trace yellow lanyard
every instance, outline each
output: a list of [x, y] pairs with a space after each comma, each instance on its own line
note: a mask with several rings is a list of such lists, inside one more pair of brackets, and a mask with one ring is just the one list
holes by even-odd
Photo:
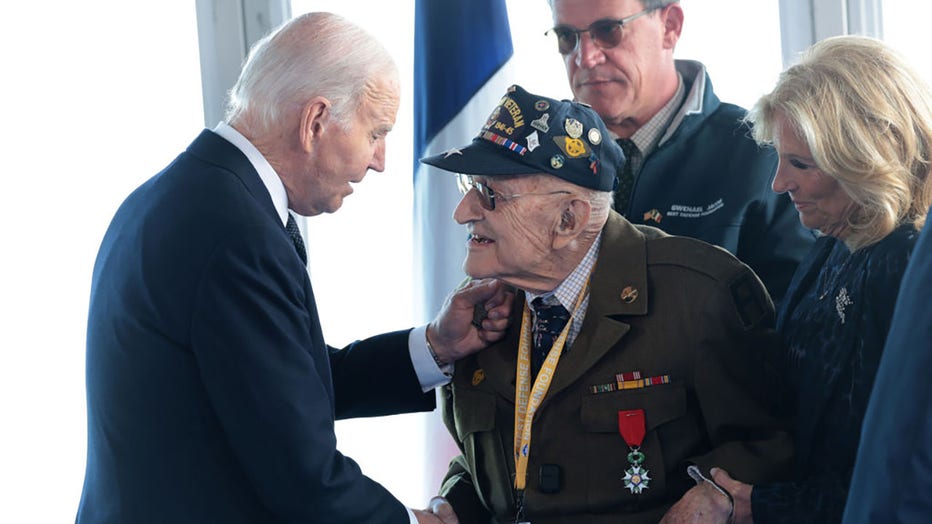
[[558, 338], [554, 342], [531, 388], [531, 324], [530, 308], [526, 302], [523, 312], [517, 366], [514, 442], [514, 454], [516, 471], [515, 482], [515, 489], [521, 492], [525, 489], [533, 419], [537, 409], [548, 391], [575, 315], [588, 291], [588, 280], [578, 298], [572, 314]]

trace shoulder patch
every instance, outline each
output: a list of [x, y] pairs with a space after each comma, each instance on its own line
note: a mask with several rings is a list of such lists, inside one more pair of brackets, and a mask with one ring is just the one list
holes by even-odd
[[772, 301], [763, 284], [754, 272], [725, 249], [693, 238], [678, 236], [670, 236], [654, 239], [648, 242], [648, 264], [670, 264], [680, 266], [704, 274], [725, 286], [730, 294], [737, 313], [745, 329], [751, 329], [771, 316], [774, 310]]
[[765, 291], [761, 283], [754, 273], [748, 270], [730, 282], [729, 286], [734, 304], [745, 329], [750, 329], [756, 326], [768, 317], [773, 308], [772, 301]]

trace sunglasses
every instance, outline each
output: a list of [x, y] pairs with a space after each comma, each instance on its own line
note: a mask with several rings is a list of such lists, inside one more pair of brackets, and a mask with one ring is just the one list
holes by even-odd
[[602, 49], [614, 48], [620, 44], [623, 36], [623, 26], [628, 23], [659, 8], [649, 8], [622, 19], [603, 19], [595, 21], [587, 29], [577, 29], [567, 26], [557, 26], [545, 32], [545, 35], [554, 34], [557, 40], [559, 53], [563, 55], [571, 54], [578, 49], [581, 33], [589, 33], [593, 43]]
[[476, 190], [481, 206], [488, 211], [494, 211], [496, 207], [496, 200], [500, 200], [503, 202], [526, 196], [543, 196], [561, 194], [573, 194], [568, 191], [555, 191], [543, 193], [526, 193], [520, 194], [504, 195], [497, 193], [489, 186], [481, 182], [476, 181], [472, 175], [457, 174], [457, 184], [460, 191], [464, 195], [468, 193], [472, 190]]

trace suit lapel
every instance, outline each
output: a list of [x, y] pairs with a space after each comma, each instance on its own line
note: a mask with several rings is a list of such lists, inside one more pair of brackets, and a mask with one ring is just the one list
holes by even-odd
[[777, 319], [777, 331], [782, 333], [784, 324], [807, 290], [812, 286], [834, 245], [828, 238], [823, 237], [818, 240], [811, 250], [809, 254], [799, 265], [788, 288], [789, 292], [783, 299]]
[[[541, 408], [554, 396], [574, 383], [621, 340], [630, 329], [623, 317], [646, 315], [648, 311], [648, 292], [646, 237], [617, 213], [612, 212], [604, 230], [597, 262], [590, 281], [590, 301], [581, 330], [569, 351], [561, 357], [551, 387], [542, 403]], [[497, 393], [513, 403], [515, 395], [517, 356], [525, 298], [523, 293], [518, 293], [511, 318], [512, 326], [503, 340], [478, 353], [478, 362]], [[622, 292], [627, 286], [637, 290], [637, 299], [628, 302], [621, 299]]]
[[487, 379], [499, 395], [514, 404], [515, 400], [517, 353], [520, 337], [522, 314], [525, 303], [524, 293], [519, 292], [516, 295], [511, 316], [511, 326], [504, 339], [479, 352], [477, 356], [479, 367], [484, 370]]
[[[589, 284], [589, 306], [581, 329], [569, 352], [561, 358], [546, 398], [551, 398], [574, 383], [619, 343], [631, 327], [623, 318], [638, 315], [646, 315], [649, 298], [647, 283], [647, 249], [644, 235], [613, 211], [602, 233], [602, 244], [599, 249], [599, 256]], [[628, 303], [620, 297], [626, 288], [637, 291], [637, 297]]]
[[[186, 152], [205, 162], [219, 166], [237, 177], [271, 220], [275, 223], [282, 233], [282, 238], [288, 243], [289, 249], [293, 249], [292, 242], [285, 231], [270, 195], [255, 168], [242, 151], [224, 138], [210, 130], [206, 129], [188, 146]], [[305, 271], [303, 284], [307, 293], [307, 308], [311, 321], [311, 337], [313, 345], [308, 351], [314, 361], [321, 379], [330, 393], [331, 405], [333, 404], [333, 392], [331, 371], [329, 359], [329, 349], [324, 340], [309, 275]]]
[[[646, 315], [648, 311], [649, 291], [648, 286], [646, 240], [643, 234], [616, 213], [612, 212], [604, 229], [598, 257], [590, 282], [590, 301], [581, 330], [569, 351], [562, 356], [546, 399], [551, 398], [574, 383], [620, 342], [630, 329], [630, 325], [624, 321], [625, 317]], [[637, 291], [636, 299], [627, 302], [620, 297], [626, 288]]]
[[[807, 461], [811, 451], [812, 436], [825, 408], [828, 399], [837, 383], [838, 375], [831, 382], [827, 382], [821, 377], [813, 376], [814, 369], [810, 366], [801, 371], [799, 396], [793, 400], [798, 404], [800, 398], [808, 399], [814, 406], [800, 414], [797, 424], [800, 461]], [[791, 286], [793, 293], [785, 298], [778, 323], [778, 332], [783, 332], [793, 310], [808, 290], [815, 286], [820, 272], [836, 243], [830, 239], [826, 238], [817, 243], [810, 257], [802, 263]]]

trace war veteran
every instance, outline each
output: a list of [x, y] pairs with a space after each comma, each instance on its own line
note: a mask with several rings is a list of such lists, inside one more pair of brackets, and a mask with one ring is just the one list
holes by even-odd
[[651, 227], [633, 225], [612, 209], [612, 189], [625, 157], [598, 117], [587, 105], [533, 95], [515, 85], [510, 88], [471, 144], [422, 161], [459, 175], [465, 194], [453, 215], [469, 232], [465, 271], [473, 278], [496, 277], [523, 291], [516, 300], [512, 331], [501, 341], [457, 363], [453, 380], [443, 391], [444, 420], [463, 453], [452, 462], [441, 489], [463, 523], [619, 523], [655, 523], [692, 484], [688, 473], [708, 476], [708, 466], [726, 464], [747, 479], [771, 479], [785, 469], [792, 451], [785, 426], [771, 415], [764, 378], [763, 350], [775, 344], [772, 303], [756, 274], [724, 250], [694, 239], [671, 236]]

